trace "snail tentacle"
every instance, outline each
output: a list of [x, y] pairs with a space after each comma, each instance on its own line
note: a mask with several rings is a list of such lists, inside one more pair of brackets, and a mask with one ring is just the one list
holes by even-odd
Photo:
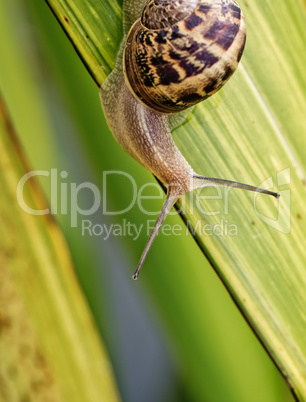
[[158, 234], [161, 227], [172, 208], [180, 197], [180, 194], [176, 194], [170, 186], [168, 189], [166, 198], [162, 208], [154, 226], [146, 244], [142, 254], [135, 272], [132, 277], [134, 280], [138, 280], [139, 273], [142, 267], [146, 257], [151, 247], [154, 240]]

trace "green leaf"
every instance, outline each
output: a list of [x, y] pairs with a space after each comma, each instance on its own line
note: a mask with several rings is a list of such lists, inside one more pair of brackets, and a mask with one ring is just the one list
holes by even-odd
[[[56, 401], [71, 400], [75, 401], [98, 400], [117, 401], [118, 397], [109, 361], [74, 273], [71, 258], [61, 232], [50, 215], [37, 216], [23, 211], [26, 206], [40, 211], [48, 208], [37, 182], [32, 178], [23, 175], [30, 171], [2, 99], [0, 99], [0, 181], [2, 193], [0, 204], [1, 229], [0, 268], [0, 376], [1, 380], [0, 399], [7, 401], [18, 401], [22, 400], [41, 401], [51, 400]], [[18, 188], [21, 178], [26, 178], [23, 188]]]
[[107, 2], [103, 2], [92, 0], [85, 1], [81, 0], [71, 1], [62, 0], [56, 1], [50, 0], [46, 0], [56, 17], [68, 36], [94, 80], [100, 86], [106, 76], [110, 73], [114, 63], [114, 55], [122, 35], [121, 10], [117, 1]]
[[[202, 221], [204, 229], [196, 233], [197, 240], [240, 308], [265, 346], [287, 378], [301, 400], [305, 400], [305, 341], [303, 334], [305, 327], [305, 250], [305, 231], [304, 180], [305, 141], [302, 134], [305, 126], [305, 75], [304, 71], [305, 59], [305, 11], [302, 1], [277, 2], [259, 1], [253, 4], [241, 2], [248, 28], [248, 40], [241, 67], [222, 91], [198, 107], [189, 123], [175, 131], [174, 139], [197, 172], [207, 175], [242, 181], [255, 185], [272, 176], [276, 185], [278, 172], [280, 179], [287, 180], [290, 167], [291, 184], [277, 189], [290, 191], [290, 234], [278, 232], [259, 218], [253, 209], [252, 195], [230, 190], [228, 214], [224, 206], [225, 194], [221, 199], [201, 201], [201, 210], [194, 208], [194, 215], [189, 214], [192, 195], [185, 200], [185, 219], [189, 219], [195, 228]], [[121, 24], [118, 10], [101, 16], [102, 2], [71, 1], [49, 1], [61, 23], [69, 33], [74, 44], [97, 83], [101, 83], [115, 59], [116, 50], [120, 40]], [[183, 267], [177, 267], [178, 273], [165, 272], [160, 256], [154, 272], [147, 271], [152, 289], [164, 288], [164, 300], [160, 301], [166, 311], [170, 306], [169, 299], [177, 302], [178, 317], [171, 316], [170, 326], [179, 333], [180, 326], [197, 319], [199, 332], [182, 341], [186, 345], [203, 343], [202, 334], [209, 331], [202, 320], [199, 306], [185, 303], [190, 294], [204, 288], [205, 276], [196, 268], [186, 267], [186, 272], [182, 272]], [[257, 209], [269, 218], [277, 219], [277, 201], [260, 195], [256, 200]], [[238, 236], [212, 234], [212, 228], [227, 221], [238, 228]], [[188, 373], [192, 384], [199, 384], [203, 382], [201, 371], [202, 358], [195, 372]], [[281, 202], [288, 193], [282, 193], [280, 204], [280, 214], [285, 220], [279, 227], [285, 231], [288, 205]], [[183, 352], [188, 367], [196, 367], [187, 348]], [[216, 216], [203, 213], [203, 206], [207, 210], [222, 212]], [[198, 284], [185, 277], [197, 272]], [[175, 274], [176, 294], [174, 294], [172, 280]], [[103, 8], [112, 7], [110, 2], [104, 1]], [[189, 281], [199, 288], [188, 289]], [[73, 21], [73, 29], [68, 27], [69, 21]], [[216, 190], [211, 190], [210, 195], [216, 195]], [[190, 316], [191, 311], [198, 313]]]
[[[306, 340], [304, 335], [306, 322], [305, 308], [306, 302], [305, 245], [306, 227], [303, 222], [306, 218], [305, 201], [305, 143], [303, 132], [305, 125], [305, 9], [302, 1], [288, 1], [282, 0], [276, 3], [271, 1], [241, 2], [248, 29], [248, 39], [245, 53], [241, 65], [229, 84], [211, 99], [198, 106], [190, 122], [174, 132], [175, 140], [184, 155], [199, 174], [241, 181], [255, 185], [271, 186], [282, 194], [279, 202], [262, 195], [255, 196], [232, 189], [229, 194], [212, 190], [210, 194], [218, 197], [214, 200], [202, 199], [207, 190], [202, 190], [195, 200], [194, 194], [186, 197], [182, 206], [184, 219], [188, 221], [200, 246], [254, 330], [300, 400], [306, 399]], [[100, 1], [85, 7], [84, 1], [48, 1], [67, 31], [73, 32], [70, 37], [91, 71], [107, 71], [115, 57], [114, 42], [110, 47], [103, 28], [96, 23]], [[97, 27], [91, 38], [102, 57], [93, 58], [92, 51], [84, 47], [84, 35], [92, 35], [86, 26]], [[108, 27], [108, 37], [118, 38], [118, 14], [117, 10], [105, 17], [113, 25]], [[211, 231], [224, 229], [225, 225], [232, 233], [211, 236]], [[65, 16], [70, 20], [77, 21], [69, 31], [65, 22]], [[103, 78], [102, 74], [94, 73], [95, 79], [100, 84]], [[104, 6], [109, 8], [109, 3], [105, 0]], [[208, 216], [205, 211], [214, 212]]]

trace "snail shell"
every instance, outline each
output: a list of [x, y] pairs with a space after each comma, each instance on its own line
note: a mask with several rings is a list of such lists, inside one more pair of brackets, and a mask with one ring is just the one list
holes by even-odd
[[237, 3], [232, 0], [151, 0], [146, 4], [141, 18], [136, 21], [128, 33], [123, 59], [126, 83], [133, 95], [150, 108], [163, 113], [177, 113], [205, 99], [215, 93], [226, 83], [237, 67], [243, 52], [246, 35], [246, 28], [241, 10]]

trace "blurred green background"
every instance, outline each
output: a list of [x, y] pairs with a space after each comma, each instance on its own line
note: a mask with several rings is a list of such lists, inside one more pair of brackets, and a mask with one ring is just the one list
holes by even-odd
[[[159, 236], [150, 252], [139, 281], [135, 283], [130, 279], [147, 238], [145, 230], [135, 241], [131, 236], [110, 236], [106, 241], [100, 236], [83, 236], [79, 219], [78, 227], [71, 227], [69, 205], [67, 214], [59, 213], [55, 216], [67, 239], [80, 281], [88, 300], [109, 353], [123, 401], [169, 402], [194, 401], [224, 402], [289, 401], [293, 399], [283, 379], [246, 323], [223, 286], [184, 227], [178, 215], [169, 217], [167, 223], [183, 226], [182, 236]], [[106, 125], [101, 108], [97, 88], [45, 2], [34, 0], [13, 0], [0, 2], [0, 89], [33, 169], [49, 170], [58, 169], [58, 202], [61, 184], [92, 182], [102, 191], [103, 171], [123, 171], [133, 176], [139, 188], [147, 183], [155, 183], [154, 178], [123, 151], [113, 138]], [[107, 207], [111, 210], [123, 210], [132, 196], [132, 185], [122, 176], [111, 176], [107, 183]], [[122, 215], [103, 216], [100, 210], [88, 219], [97, 224], [122, 224], [124, 219], [137, 225], [145, 224], [149, 217], [136, 206]], [[87, 209], [93, 201], [88, 191], [80, 191], [79, 205]], [[147, 210], [160, 211], [162, 199], [144, 201]], [[51, 203], [50, 178], [42, 177], [39, 181]], [[148, 188], [146, 194], [156, 195], [156, 190]], [[62, 171], [69, 173], [66, 178], [59, 177]]]

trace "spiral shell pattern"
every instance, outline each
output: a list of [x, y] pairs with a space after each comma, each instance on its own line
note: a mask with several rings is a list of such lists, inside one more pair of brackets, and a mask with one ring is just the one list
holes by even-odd
[[162, 113], [175, 113], [185, 109], [207, 98], [219, 90], [227, 81], [238, 66], [245, 45], [246, 31], [243, 15], [237, 3], [233, 0], [151, 0], [146, 4], [141, 18], [134, 23], [127, 37], [124, 55], [124, 62], [125, 78], [128, 86], [134, 95], [147, 106]]

